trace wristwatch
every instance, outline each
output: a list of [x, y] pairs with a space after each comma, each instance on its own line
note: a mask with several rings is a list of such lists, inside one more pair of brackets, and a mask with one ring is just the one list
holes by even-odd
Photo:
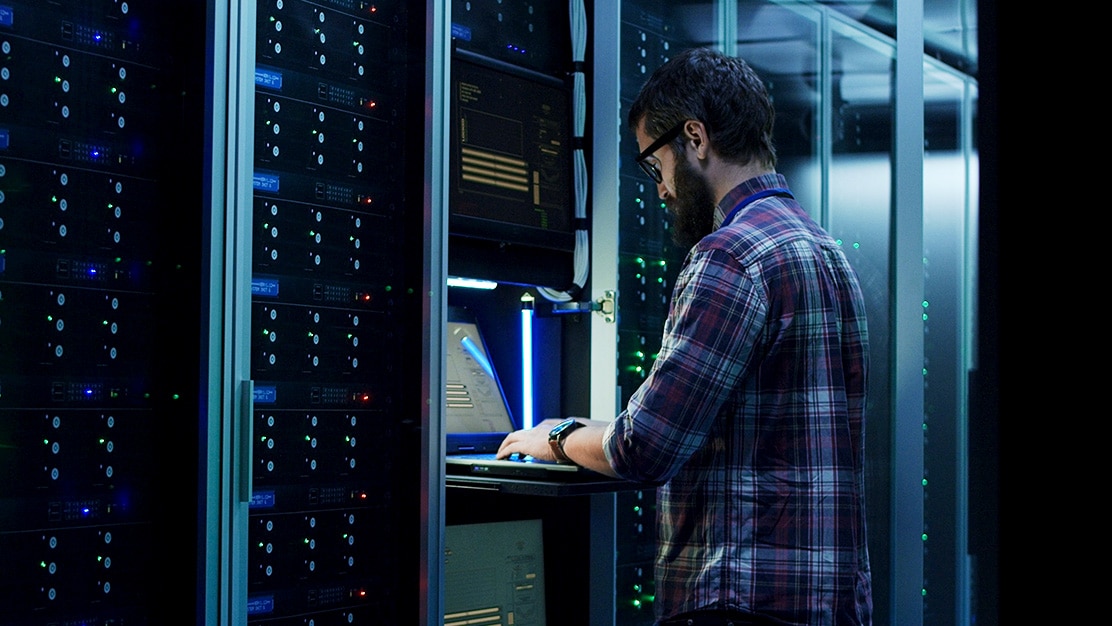
[[559, 463], [573, 463], [563, 450], [565, 440], [569, 433], [585, 425], [573, 418], [568, 418], [558, 424], [549, 431], [549, 443], [552, 449], [553, 454]]

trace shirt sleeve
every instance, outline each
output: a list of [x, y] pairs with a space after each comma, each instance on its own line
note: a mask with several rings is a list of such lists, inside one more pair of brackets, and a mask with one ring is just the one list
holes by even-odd
[[612, 468], [622, 478], [652, 483], [666, 482], [700, 449], [714, 428], [715, 418], [739, 381], [745, 377], [763, 350], [761, 339], [768, 309], [767, 298], [759, 281], [727, 252], [714, 248], [703, 250], [696, 248], [677, 277], [659, 354], [647, 378], [631, 397], [626, 408], [610, 426], [604, 439], [604, 450]]

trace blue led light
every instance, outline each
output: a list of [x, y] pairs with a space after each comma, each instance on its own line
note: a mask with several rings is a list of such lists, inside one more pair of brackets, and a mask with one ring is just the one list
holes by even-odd
[[534, 300], [531, 294], [526, 294], [522, 299], [521, 320], [522, 350], [522, 383], [523, 407], [522, 416], [523, 428], [531, 428], [534, 424], [533, 406], [534, 402], [533, 381], [533, 357], [532, 353], [533, 337]]

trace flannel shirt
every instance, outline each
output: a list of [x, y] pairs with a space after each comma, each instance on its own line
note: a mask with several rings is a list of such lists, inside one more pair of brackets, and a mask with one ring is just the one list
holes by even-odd
[[[702, 608], [734, 609], [797, 625], [871, 625], [872, 593], [865, 524], [864, 443], [868, 341], [863, 295], [855, 273], [838, 244], [789, 195], [758, 198], [694, 246], [688, 254], [675, 284], [659, 353], [648, 376], [607, 430], [603, 448], [614, 471], [624, 478], [658, 484], [654, 607], [659, 619]], [[719, 202], [726, 210], [771, 189], [788, 187], [782, 175], [772, 173], [745, 181]]]

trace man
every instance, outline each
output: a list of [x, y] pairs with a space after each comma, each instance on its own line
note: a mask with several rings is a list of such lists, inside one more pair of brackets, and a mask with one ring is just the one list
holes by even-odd
[[692, 49], [675, 56], [651, 76], [630, 109], [628, 120], [642, 153], [636, 158], [673, 214], [676, 243], [691, 247], [676, 281], [660, 352], [649, 375], [616, 420], [547, 420], [534, 428], [509, 434], [501, 446], [500, 457], [516, 452], [578, 464], [617, 478], [657, 483], [658, 545], [655, 574], [658, 625], [871, 625], [871, 578], [865, 531], [864, 430], [868, 349], [864, 302], [858, 281], [839, 245], [796, 203], [783, 176], [777, 173], [772, 136], [774, 111], [762, 81], [744, 61], [709, 49]]

